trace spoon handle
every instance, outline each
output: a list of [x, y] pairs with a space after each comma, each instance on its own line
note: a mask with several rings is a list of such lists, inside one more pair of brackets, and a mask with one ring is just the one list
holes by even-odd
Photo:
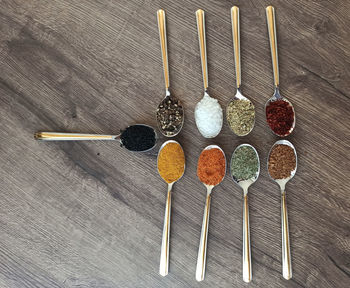
[[250, 238], [249, 217], [249, 213], [248, 196], [244, 194], [243, 220], [243, 265], [242, 269], [243, 273], [243, 280], [248, 283], [252, 280], [251, 258], [251, 251]]
[[232, 30], [233, 36], [234, 56], [236, 75], [236, 81], [237, 89], [239, 89], [241, 85], [241, 69], [240, 48], [240, 35], [239, 14], [239, 9], [236, 5], [231, 8], [231, 14]]
[[203, 81], [205, 92], [208, 88], [208, 79], [207, 58], [206, 45], [205, 24], [205, 12], [201, 9], [200, 9], [196, 11], [197, 27], [198, 31], [199, 43], [201, 58]]
[[161, 252], [160, 261], [159, 274], [165, 277], [168, 273], [169, 265], [169, 247], [170, 229], [171, 207], [171, 192], [173, 183], [169, 184], [168, 183], [168, 188], [165, 212], [163, 230], [162, 239]]
[[292, 271], [291, 258], [290, 245], [289, 234], [288, 219], [287, 210], [286, 197], [286, 193], [282, 191], [281, 210], [282, 236], [282, 261], [283, 277], [288, 280], [292, 278]]
[[83, 140], [116, 140], [121, 135], [110, 135], [90, 134], [72, 133], [50, 132], [38, 132], [34, 134], [34, 138], [37, 140], [50, 141], [64, 141]]
[[196, 281], [200, 281], [204, 280], [206, 264], [207, 241], [208, 235], [208, 230], [209, 218], [210, 210], [211, 196], [210, 191], [207, 195], [203, 218], [201, 233], [199, 248], [198, 253], [196, 272]]
[[269, 5], [266, 9], [266, 14], [267, 18], [268, 30], [270, 43], [272, 62], [274, 78], [274, 83], [276, 87], [279, 86], [279, 75], [278, 60], [277, 41], [276, 32], [275, 11], [274, 7], [270, 6]]
[[163, 65], [165, 83], [165, 87], [168, 92], [169, 86], [169, 74], [168, 57], [167, 46], [166, 25], [166, 20], [165, 11], [161, 9], [157, 11], [157, 16], [159, 32], [161, 50]]

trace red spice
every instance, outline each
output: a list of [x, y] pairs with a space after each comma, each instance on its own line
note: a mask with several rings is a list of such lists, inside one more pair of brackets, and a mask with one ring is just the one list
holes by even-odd
[[280, 136], [284, 136], [288, 135], [293, 125], [294, 119], [294, 112], [292, 107], [287, 101], [281, 100], [277, 100], [270, 103], [266, 108], [266, 118], [268, 123], [270, 127], [274, 132]]
[[204, 150], [200, 155], [197, 167], [197, 176], [199, 177], [200, 181], [208, 185], [216, 185], [220, 183], [224, 177], [225, 173], [226, 163], [224, 155], [221, 150], [217, 148], [212, 148], [214, 149]]

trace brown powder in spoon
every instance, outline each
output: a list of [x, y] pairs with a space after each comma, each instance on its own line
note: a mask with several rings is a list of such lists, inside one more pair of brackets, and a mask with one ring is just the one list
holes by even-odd
[[270, 154], [268, 164], [268, 169], [270, 176], [274, 179], [284, 179], [290, 177], [292, 172], [296, 167], [296, 159], [294, 151], [290, 146], [281, 144], [277, 144], [279, 145], [275, 145]]

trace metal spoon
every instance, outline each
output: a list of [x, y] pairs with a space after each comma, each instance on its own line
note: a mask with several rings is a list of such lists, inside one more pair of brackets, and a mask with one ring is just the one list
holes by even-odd
[[293, 124], [288, 133], [284, 135], [280, 135], [271, 129], [275, 134], [281, 137], [287, 136], [292, 133], [294, 129], [296, 120], [294, 108], [290, 101], [284, 97], [280, 95], [279, 88], [279, 76], [278, 59], [277, 42], [276, 33], [276, 29], [275, 12], [274, 7], [270, 6], [266, 7], [266, 12], [268, 28], [269, 37], [271, 52], [273, 70], [275, 90], [273, 96], [266, 102], [265, 107], [265, 116], [266, 114], [266, 109], [270, 104], [272, 102], [278, 100], [282, 100], [288, 103], [292, 107], [294, 115], [294, 119]]
[[[240, 36], [239, 13], [239, 9], [236, 5], [231, 8], [231, 13], [232, 31], [233, 35], [234, 57], [235, 65], [236, 79], [236, 83], [237, 89], [236, 94], [233, 99], [229, 101], [226, 107], [226, 111], [228, 112], [228, 108], [231, 103], [238, 100], [242, 100], [249, 101], [254, 108], [253, 103], [246, 97], [242, 95], [240, 87], [241, 87], [241, 70], [240, 47]], [[228, 113], [226, 113], [226, 117], [229, 124], [229, 126], [234, 133], [239, 136], [243, 136], [247, 135], [251, 132], [254, 127], [255, 123], [255, 114], [254, 117], [254, 121], [248, 132], [241, 134], [233, 130], [230, 124]]]
[[288, 217], [287, 213], [286, 194], [285, 187], [288, 181], [293, 178], [296, 172], [297, 168], [297, 154], [295, 148], [292, 143], [286, 140], [279, 140], [273, 145], [269, 153], [268, 160], [269, 162], [271, 152], [275, 146], [280, 144], [287, 145], [293, 149], [295, 155], [296, 161], [296, 165], [295, 169], [291, 172], [291, 176], [287, 178], [283, 179], [274, 179], [270, 176], [280, 187], [281, 193], [281, 220], [282, 230], [281, 228], [282, 234], [282, 273], [284, 278], [288, 280], [292, 278], [292, 267], [291, 260], [290, 243], [289, 236]]
[[243, 190], [244, 201], [243, 212], [243, 270], [242, 268], [243, 276], [243, 280], [248, 283], [252, 280], [251, 254], [250, 236], [249, 219], [248, 191], [248, 188], [258, 179], [260, 171], [260, 163], [258, 154], [256, 150], [252, 145], [246, 144], [240, 144], [234, 151], [231, 158], [231, 164], [237, 150], [243, 147], [249, 147], [255, 151], [256, 157], [258, 161], [258, 170], [255, 176], [250, 179], [246, 180], [242, 180], [238, 179], [233, 175], [233, 171], [231, 169], [231, 175], [234, 182], [240, 186]]
[[[183, 173], [177, 180], [171, 183], [168, 183], [168, 187], [166, 204], [165, 211], [163, 230], [162, 239], [161, 251], [160, 262], [159, 274], [165, 277], [168, 273], [169, 267], [169, 250], [170, 228], [171, 206], [171, 193], [173, 184], [180, 179], [183, 175]], [[161, 151], [167, 144], [172, 143], [177, 143], [182, 148], [181, 146], [177, 141], [171, 140], [164, 142], [163, 144], [160, 148], [157, 159], [157, 164], [158, 162], [159, 156]], [[185, 164], [184, 166], [184, 171], [185, 169]], [[158, 171], [159, 173], [159, 169], [158, 167]]]
[[[207, 59], [206, 46], [205, 23], [205, 14], [203, 10], [200, 9], [196, 11], [197, 28], [198, 30], [199, 43], [201, 58], [202, 71], [204, 88], [204, 95], [202, 99], [206, 97], [211, 97], [208, 93], [208, 78]], [[220, 132], [222, 127], [222, 118], [223, 120], [222, 110], [220, 104], [217, 102], [221, 110], [221, 115], [218, 116], [221, 117], [221, 122], [220, 129], [219, 129], [212, 135], [206, 135], [199, 125], [198, 118], [196, 117], [196, 113], [197, 109], [199, 106], [200, 102], [196, 104], [195, 111], [195, 119], [197, 127], [202, 136], [206, 138], [213, 138], [217, 136]], [[208, 119], [209, 123], [213, 119]]]
[[[210, 211], [211, 195], [212, 189], [216, 186], [221, 183], [222, 179], [218, 184], [214, 185], [208, 185], [203, 183], [207, 189], [207, 193], [205, 206], [202, 225], [198, 254], [196, 270], [196, 281], [200, 281], [204, 280], [206, 264], [207, 241], [208, 235], [209, 215]], [[216, 145], [210, 145], [204, 148], [202, 152], [206, 150], [214, 149], [215, 148], [219, 149], [222, 153], [225, 159], [225, 175], [226, 173], [226, 159], [224, 151], [220, 147]]]
[[163, 128], [162, 122], [160, 118], [157, 113], [157, 121], [158, 127], [162, 134], [167, 137], [173, 137], [177, 135], [181, 130], [183, 126], [184, 120], [184, 110], [180, 100], [174, 96], [170, 94], [169, 87], [169, 76], [168, 57], [167, 48], [166, 25], [166, 20], [165, 11], [161, 9], [157, 11], [157, 16], [159, 32], [161, 50], [163, 65], [165, 84], [165, 88], [166, 92], [165, 97], [158, 106], [157, 112], [167, 105], [168, 100], [178, 103], [176, 104], [180, 111], [177, 115], [170, 115], [174, 118], [174, 122], [176, 117], [181, 117], [182, 119], [179, 127], [172, 127], [175, 129], [171, 131], [167, 129], [168, 127]]
[[[136, 125], [129, 126], [120, 133], [121, 134], [115, 135], [90, 134], [74, 133], [51, 132], [37, 132], [33, 135], [36, 140], [47, 141], [80, 141], [85, 140], [83, 141], [92, 140], [118, 140], [122, 146], [124, 145], [121, 139], [124, 132], [129, 128], [133, 126], [142, 126], [150, 128], [153, 130], [155, 137], [155, 142], [153, 146], [148, 149], [140, 151], [135, 152], [145, 152], [149, 151], [155, 147], [157, 142], [157, 135], [154, 128], [148, 125], [142, 124], [134, 124]], [[138, 139], [141, 141], [143, 139]], [[133, 150], [127, 149], [133, 151]]]

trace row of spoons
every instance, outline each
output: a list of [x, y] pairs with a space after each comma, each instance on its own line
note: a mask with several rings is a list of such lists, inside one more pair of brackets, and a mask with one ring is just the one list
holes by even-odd
[[[226, 173], [226, 159], [224, 151], [218, 145], [210, 145], [202, 150], [199, 160], [197, 170], [197, 174], [200, 180], [205, 186], [207, 190], [200, 240], [198, 254], [196, 270], [196, 280], [200, 281], [204, 280], [206, 267], [206, 258], [209, 220], [211, 197], [213, 188], [221, 183]], [[231, 158], [231, 168], [237, 154], [237, 151], [243, 147], [249, 147], [254, 151], [257, 163], [257, 171], [251, 178], [242, 180], [235, 177], [236, 174], [230, 168], [230, 175], [233, 180], [243, 191], [244, 202], [243, 209], [243, 234], [242, 267], [242, 274], [244, 282], [250, 282], [252, 278], [251, 251], [250, 238], [249, 218], [248, 189], [258, 179], [260, 172], [260, 162], [258, 153], [252, 145], [248, 144], [240, 144], [234, 151]], [[289, 234], [285, 187], [288, 181], [294, 177], [297, 169], [297, 163], [295, 163], [295, 167], [291, 172], [289, 177], [281, 179], [276, 179], [269, 173], [271, 178], [279, 185], [281, 193], [281, 200], [282, 250], [282, 274], [285, 279], [290, 279], [292, 275], [291, 257], [290, 248]], [[174, 183], [183, 176], [185, 168], [185, 163], [182, 172], [174, 181], [170, 183], [163, 177], [158, 164], [158, 171], [160, 175], [168, 184], [168, 188], [163, 229], [162, 242], [159, 273], [163, 276], [168, 275], [169, 265], [169, 249], [170, 227], [171, 203], [171, 195]], [[220, 151], [224, 160], [222, 163], [225, 173], [221, 176], [216, 183], [206, 183], [200, 178], [199, 163], [203, 154], [212, 149]], [[271, 151], [278, 145], [285, 145], [293, 149], [296, 162], [297, 156], [296, 151], [292, 143], [286, 140], [278, 140], [272, 147], [269, 153], [268, 162], [270, 161]], [[162, 145], [159, 151], [157, 162], [159, 165], [159, 156], [164, 148], [170, 143], [176, 143], [181, 147], [179, 143], [173, 140], [169, 140]]]
[[[272, 60], [275, 90], [273, 96], [265, 103], [265, 116], [266, 114], [266, 108], [273, 102], [279, 100], [287, 102], [293, 111], [293, 123], [287, 132], [280, 133], [267, 121], [272, 131], [277, 135], [281, 137], [289, 135], [293, 130], [295, 126], [295, 116], [294, 109], [290, 101], [281, 95], [279, 91], [279, 75], [276, 30], [275, 12], [274, 7], [270, 6], [266, 8], [266, 13]], [[241, 69], [240, 44], [239, 7], [233, 6], [231, 10], [232, 33], [233, 37], [234, 57], [237, 89], [236, 94], [227, 104], [226, 111], [230, 104], [235, 101], [242, 100], [249, 101], [254, 110], [254, 104], [245, 96], [241, 93]], [[157, 111], [161, 110], [170, 99], [175, 99], [181, 108], [181, 115], [184, 115], [184, 110], [182, 104], [175, 96], [170, 94], [169, 68], [168, 61], [166, 30], [166, 22], [164, 10], [158, 10], [157, 15], [164, 74], [166, 95], [159, 105]], [[203, 99], [215, 99], [209, 96], [208, 72], [205, 25], [205, 14], [203, 10], [199, 9], [196, 13], [202, 71], [204, 90], [204, 94]], [[220, 133], [222, 126], [223, 113], [220, 105], [216, 100], [212, 102], [212, 107], [202, 111], [209, 114], [211, 110], [216, 110], [218, 115], [215, 115], [218, 120], [218, 124], [212, 130], [209, 134], [202, 128], [206, 126], [213, 126], [213, 117], [201, 117], [202, 113], [197, 113], [200, 108], [202, 100], [196, 105], [195, 112], [195, 119], [198, 130], [205, 138], [214, 138]], [[159, 129], [164, 136], [171, 137], [175, 136], [181, 131], [184, 121], [184, 116], [181, 120], [176, 129], [173, 126], [170, 132], [157, 114], [157, 121]], [[254, 127], [255, 121], [253, 121], [249, 128], [242, 133], [230, 128], [237, 136], [244, 136], [250, 133]], [[286, 121], [282, 118], [276, 120], [281, 122]], [[225, 115], [229, 123], [228, 114]]]

